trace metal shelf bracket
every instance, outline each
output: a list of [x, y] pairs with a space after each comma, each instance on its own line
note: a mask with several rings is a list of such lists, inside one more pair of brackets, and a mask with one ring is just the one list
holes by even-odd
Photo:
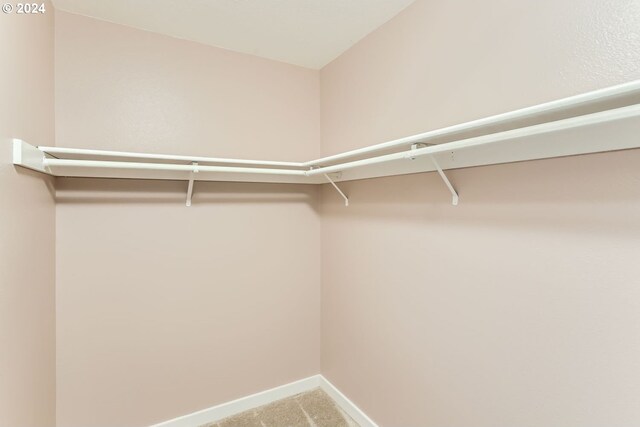
[[[438, 173], [451, 193], [452, 197], [452, 205], [457, 206], [459, 201], [459, 196], [457, 192], [442, 169], [433, 155], [428, 155], [434, 165]], [[411, 145], [411, 150], [415, 150], [426, 147], [433, 144], [416, 143]], [[410, 157], [411, 161], [415, 159], [415, 157]]]
[[198, 165], [197, 161], [192, 163], [193, 167], [193, 170], [191, 171], [188, 185], [186, 202], [186, 206], [189, 207], [191, 206], [192, 202], [193, 189], [195, 178], [195, 174], [198, 173]]
[[343, 198], [345, 202], [345, 206], [348, 207], [349, 205], [349, 200], [348, 198], [333, 181], [328, 175], [329, 174], [324, 174], [325, 178], [326, 178]]
[[452, 205], [457, 206], [459, 201], [459, 196], [457, 192], [450, 182], [448, 178], [439, 165], [434, 156], [431, 155], [430, 158], [436, 168], [438, 173], [451, 193], [452, 197]]

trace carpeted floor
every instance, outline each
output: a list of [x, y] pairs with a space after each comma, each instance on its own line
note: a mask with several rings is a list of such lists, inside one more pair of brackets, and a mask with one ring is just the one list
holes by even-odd
[[209, 424], [202, 427], [359, 427], [347, 414], [342, 411], [328, 395], [319, 388], [285, 399]]

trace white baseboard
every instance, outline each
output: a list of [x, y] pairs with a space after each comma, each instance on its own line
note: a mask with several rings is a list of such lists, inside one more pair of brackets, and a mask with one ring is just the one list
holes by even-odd
[[337, 403], [344, 412], [350, 416], [362, 427], [378, 427], [373, 421], [333, 385], [320, 374], [238, 399], [163, 422], [156, 424], [150, 427], [198, 427], [263, 405], [320, 387]]
[[378, 427], [376, 423], [370, 418], [359, 408], [330, 382], [321, 375], [317, 375], [320, 377], [320, 388], [331, 397], [342, 410], [346, 413], [361, 427]]

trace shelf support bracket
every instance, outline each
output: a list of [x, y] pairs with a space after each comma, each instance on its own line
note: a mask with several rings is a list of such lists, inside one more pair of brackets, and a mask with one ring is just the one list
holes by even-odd
[[190, 207], [192, 203], [192, 199], [193, 189], [195, 178], [195, 174], [198, 173], [198, 165], [197, 161], [192, 163], [193, 167], [193, 170], [191, 171], [188, 185], [186, 203], [186, 207]]
[[429, 157], [435, 166], [438, 173], [451, 193], [452, 197], [452, 205], [457, 206], [459, 201], [459, 196], [457, 192], [453, 186], [444, 172], [439, 165], [434, 156], [430, 155]]
[[[446, 175], [441, 168], [433, 155], [428, 155], [435, 167], [438, 173], [451, 193], [452, 197], [452, 205], [457, 206], [458, 204], [459, 198], [458, 194]], [[410, 150], [414, 150], [432, 145], [434, 144], [417, 143], [413, 143]], [[415, 159], [415, 157], [410, 157], [411, 161]]]
[[44, 152], [37, 147], [32, 146], [24, 141], [17, 139], [12, 139], [13, 147], [13, 164], [19, 166], [34, 170], [35, 171], [47, 174], [52, 175], [46, 163], [46, 158]]
[[328, 175], [329, 174], [324, 174], [325, 177], [332, 185], [343, 198], [345, 202], [345, 206], [349, 207], [349, 200], [348, 198], [333, 181]]

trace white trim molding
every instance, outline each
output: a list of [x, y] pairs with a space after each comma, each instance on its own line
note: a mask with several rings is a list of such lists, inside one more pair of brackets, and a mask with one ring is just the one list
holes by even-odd
[[318, 375], [320, 378], [320, 388], [331, 397], [342, 410], [347, 414], [361, 427], [377, 427], [379, 426], [358, 407], [322, 375]]
[[378, 427], [367, 415], [325, 378], [321, 375], [316, 375], [241, 398], [156, 424], [150, 427], [197, 427], [220, 420], [233, 415], [311, 390], [319, 387], [329, 395], [341, 409], [362, 427]]

